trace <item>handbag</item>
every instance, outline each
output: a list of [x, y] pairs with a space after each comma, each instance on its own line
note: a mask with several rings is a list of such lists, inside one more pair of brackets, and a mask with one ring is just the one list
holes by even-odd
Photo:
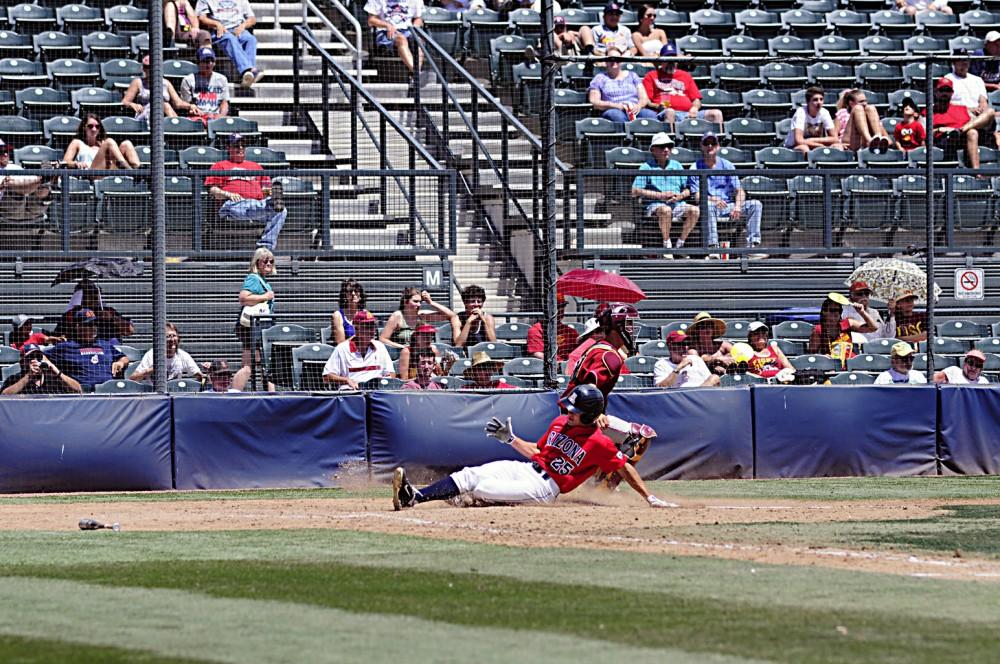
[[244, 306], [242, 309], [239, 321], [240, 325], [244, 327], [251, 327], [252, 316], [261, 315], [269, 313], [269, 307], [267, 302], [262, 302], [255, 305]]

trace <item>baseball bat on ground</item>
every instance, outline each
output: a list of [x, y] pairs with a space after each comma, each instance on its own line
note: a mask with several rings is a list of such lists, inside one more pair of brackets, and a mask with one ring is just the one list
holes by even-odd
[[85, 518], [80, 520], [78, 525], [81, 530], [86, 530], [109, 529], [116, 531], [120, 531], [120, 524], [117, 522], [110, 524], [103, 523], [93, 519]]

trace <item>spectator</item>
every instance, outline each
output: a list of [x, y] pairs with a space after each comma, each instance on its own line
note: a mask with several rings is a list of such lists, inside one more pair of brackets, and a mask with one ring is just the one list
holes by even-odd
[[[558, 361], [562, 362], [567, 360], [572, 350], [577, 347], [579, 334], [573, 328], [563, 323], [567, 303], [564, 295], [558, 293], [557, 298], [557, 347], [556, 356]], [[527, 334], [526, 353], [531, 356], [540, 359], [544, 359], [544, 336], [543, 321], [538, 321], [530, 327]]]
[[186, 42], [195, 47], [211, 46], [211, 34], [204, 30], [200, 29], [200, 22], [197, 13], [188, 0], [164, 0], [163, 5], [164, 37], [164, 45], [170, 46], [177, 42]]
[[[719, 245], [718, 228], [718, 219], [723, 216], [728, 216], [731, 222], [746, 218], [746, 247], [757, 248], [761, 245], [761, 223], [762, 205], [760, 201], [747, 199], [738, 177], [733, 174], [707, 177], [708, 193], [708, 227], [707, 242], [709, 250], [717, 250]], [[701, 138], [701, 148], [702, 156], [692, 165], [691, 170], [735, 170], [734, 164], [718, 156], [719, 143], [715, 134], [709, 131]], [[693, 193], [693, 203], [699, 203], [699, 176], [693, 175], [688, 178], [688, 189]], [[711, 251], [709, 258], [718, 257], [717, 251]], [[751, 254], [750, 258], [759, 257], [759, 254]]]
[[189, 103], [191, 116], [202, 121], [207, 126], [210, 120], [229, 115], [229, 83], [225, 76], [215, 71], [216, 57], [212, 46], [204, 46], [198, 49], [198, 71], [186, 75], [181, 82], [180, 98], [185, 102]]
[[25, 172], [21, 166], [10, 161], [11, 147], [0, 139], [0, 171], [7, 171], [7, 175], [0, 175], [0, 218], [16, 221], [25, 221], [33, 219], [43, 218], [47, 211], [50, 191], [49, 184], [39, 175], [15, 175], [14, 172]]
[[43, 353], [38, 345], [29, 342], [22, 347], [22, 355], [20, 361], [21, 374], [9, 376], [0, 387], [0, 396], [45, 394], [72, 393], [82, 393], [81, 384], [71, 376], [65, 373], [55, 366]]
[[361, 310], [351, 319], [356, 332], [354, 338], [337, 345], [323, 369], [323, 382], [340, 385], [340, 389], [359, 389], [359, 385], [371, 379], [386, 377], [395, 377], [392, 361], [384, 344], [375, 338], [377, 330], [377, 320], [368, 310]]
[[[151, 94], [148, 83], [150, 62], [148, 54], [142, 61], [143, 75], [133, 79], [123, 95], [122, 105], [131, 111], [136, 119], [145, 121], [149, 120]], [[163, 112], [165, 117], [177, 117], [177, 111], [180, 110], [189, 113], [198, 109], [195, 105], [182, 100], [169, 80], [164, 78], [162, 82]]]
[[422, 15], [424, 11], [424, 0], [368, 0], [363, 9], [368, 15], [367, 24], [376, 30], [375, 39], [376, 44], [385, 48], [394, 48], [406, 68], [412, 76], [415, 70], [414, 58], [409, 45], [412, 27], [423, 27]]
[[455, 340], [455, 346], [468, 347], [485, 341], [496, 342], [495, 321], [492, 315], [483, 311], [486, 297], [485, 290], [477, 285], [471, 285], [462, 291], [462, 297], [465, 311], [458, 314], [459, 330]]
[[962, 367], [951, 366], [936, 372], [933, 377], [935, 383], [954, 384], [988, 384], [989, 380], [982, 374], [986, 359], [985, 355], [979, 350], [973, 349], [965, 355]]
[[401, 389], [435, 390], [444, 389], [440, 384], [432, 381], [434, 375], [437, 368], [437, 361], [434, 353], [427, 350], [417, 350], [414, 354], [416, 365], [416, 369], [414, 377], [403, 385]]
[[603, 118], [622, 124], [637, 118], [656, 119], [656, 113], [649, 108], [645, 90], [638, 75], [631, 71], [622, 69], [620, 60], [615, 59], [622, 54], [616, 47], [612, 46], [607, 49], [607, 55], [610, 59], [606, 61], [606, 69], [593, 77], [588, 89], [588, 100], [594, 109], [600, 113]]
[[[699, 218], [699, 210], [696, 206], [683, 202], [691, 196], [688, 181], [679, 162], [670, 158], [674, 142], [667, 132], [659, 132], [653, 136], [650, 146], [652, 157], [640, 166], [639, 173], [632, 183], [632, 196], [639, 198], [644, 208], [644, 216], [656, 218], [660, 230], [663, 247], [669, 249], [673, 247], [670, 233], [673, 220], [684, 221], [676, 247], [682, 248]], [[680, 174], [675, 176], [655, 175], [642, 175], [643, 170], [677, 170]], [[664, 258], [673, 258], [673, 254], [665, 253]]]
[[912, 369], [915, 350], [910, 344], [900, 341], [892, 346], [890, 360], [890, 369], [879, 374], [873, 383], [879, 385], [902, 384], [926, 384], [927, 380], [923, 374]]
[[813, 149], [827, 147], [838, 149], [842, 149], [836, 126], [828, 110], [824, 108], [824, 92], [822, 88], [815, 86], [806, 89], [806, 101], [804, 105], [796, 110], [792, 118], [791, 129], [785, 139], [785, 147], [807, 154]]
[[971, 116], [967, 107], [953, 102], [953, 81], [945, 76], [937, 82], [935, 91], [933, 125], [934, 145], [942, 148], [945, 152], [945, 159], [954, 159], [959, 149], [963, 147], [971, 168], [978, 169], [980, 164], [979, 153], [979, 132], [976, 125], [982, 123], [986, 117], [984, 113], [977, 118]]
[[[257, 243], [258, 246], [274, 249], [287, 215], [283, 199], [283, 188], [280, 180], [272, 184], [269, 176], [215, 176], [209, 175], [204, 182], [214, 200], [222, 202], [218, 212], [220, 219], [238, 222], [264, 222], [265, 226]], [[245, 144], [241, 134], [235, 133], [228, 137], [228, 159], [214, 163], [209, 171], [263, 171], [262, 166], [245, 158]]]
[[923, 122], [920, 117], [920, 111], [915, 101], [908, 96], [901, 102], [901, 108], [903, 115], [903, 120], [897, 124], [894, 130], [894, 136], [897, 147], [905, 153], [924, 145], [926, 141], [926, 132]]
[[581, 37], [579, 32], [574, 30], [569, 30], [565, 17], [561, 16], [555, 16], [553, 20], [553, 45], [555, 52], [564, 55], [577, 55], [581, 47]]
[[591, 27], [583, 26], [580, 31], [581, 51], [582, 55], [611, 55], [610, 51], [612, 48], [617, 50], [619, 55], [635, 55], [637, 51], [633, 44], [630, 29], [619, 24], [623, 12], [621, 4], [614, 2], [609, 2], [603, 9], [602, 23]]
[[474, 354], [473, 360], [470, 366], [463, 371], [463, 378], [470, 382], [462, 389], [516, 389], [513, 385], [507, 384], [499, 374], [503, 369], [504, 361], [492, 360], [484, 350]]
[[82, 385], [90, 388], [112, 379], [123, 377], [129, 362], [128, 358], [116, 348], [119, 340], [98, 337], [98, 317], [91, 309], [81, 308], [74, 313], [74, 328], [70, 339], [53, 346], [48, 353], [49, 357], [60, 369], [68, 374]]
[[927, 340], [927, 318], [926, 313], [916, 313], [914, 309], [917, 295], [910, 291], [906, 291], [894, 300], [890, 300], [888, 304], [891, 319], [895, 318], [895, 337], [912, 344]]
[[39, 346], [45, 346], [54, 344], [65, 340], [65, 338], [60, 336], [50, 336], [42, 332], [33, 332], [33, 321], [38, 319], [22, 314], [12, 317], [12, 330], [10, 334], [10, 346], [20, 351], [25, 345], [32, 344]]
[[982, 133], [993, 131], [995, 127], [995, 112], [988, 98], [988, 92], [984, 79], [974, 73], [970, 73], [970, 62], [967, 50], [959, 49], [953, 54], [962, 58], [953, 61], [953, 72], [945, 76], [952, 81], [953, 87], [952, 103], [961, 105], [967, 108], [971, 118], [971, 127]]
[[[243, 391], [233, 386], [233, 373], [229, 366], [227, 361], [223, 359], [218, 359], [209, 363], [204, 366], [209, 385], [205, 392], [224, 393], [231, 393]], [[249, 366], [244, 368], [249, 370]]]
[[61, 319], [55, 331], [58, 336], [68, 336], [74, 325], [74, 316], [79, 309], [91, 309], [97, 317], [98, 323], [97, 334], [98, 338], [116, 338], [120, 340], [131, 336], [135, 333], [135, 328], [131, 321], [122, 315], [114, 308], [105, 304], [99, 288], [96, 283], [87, 278], [83, 278], [77, 284], [68, 306]]
[[[249, 270], [239, 293], [239, 303], [241, 307], [253, 307], [266, 302], [268, 313], [273, 313], [275, 292], [266, 279], [276, 274], [275, 259], [273, 254], [268, 248], [258, 247], [253, 255]], [[256, 352], [258, 365], [261, 359], [262, 345], [262, 327], [258, 324], [247, 326], [238, 321], [233, 330], [242, 346], [242, 366], [249, 367], [251, 363], [251, 351]]]
[[[187, 352], [179, 348], [180, 342], [180, 337], [177, 327], [169, 321], [166, 325], [166, 380], [172, 380], [180, 378], [193, 377], [200, 381], [203, 377], [201, 369]], [[154, 354], [152, 348], [145, 354], [129, 378], [132, 380], [138, 382], [151, 378], [154, 372]]]
[[338, 302], [338, 309], [332, 313], [331, 318], [332, 337], [337, 345], [353, 337], [355, 332], [351, 321], [358, 311], [366, 308], [367, 298], [363, 287], [360, 282], [353, 279], [348, 279], [342, 282]]
[[[380, 340], [388, 346], [403, 348], [409, 344], [413, 331], [420, 323], [433, 321], [437, 322], [448, 321], [452, 324], [453, 335], [459, 331], [459, 327], [456, 314], [447, 307], [433, 301], [428, 291], [419, 291], [414, 287], [406, 287], [403, 291], [398, 308], [390, 317], [380, 336]], [[434, 312], [421, 312], [420, 307], [422, 302], [433, 308]]]
[[728, 368], [733, 362], [731, 352], [733, 347], [731, 343], [720, 339], [725, 333], [726, 325], [723, 320], [713, 318], [708, 312], [701, 312], [696, 315], [686, 331], [686, 341], [689, 353], [699, 356], [710, 370], [717, 374], [725, 374]]
[[858, 89], [849, 89], [842, 93], [837, 104], [836, 122], [838, 140], [847, 150], [856, 151], [867, 147], [876, 153], [886, 152], [890, 146], [890, 140], [886, 131], [881, 122], [877, 109], [872, 105], [868, 105], [865, 91]]
[[[653, 71], [646, 73], [641, 82], [649, 104], [656, 114], [657, 118], [674, 126], [676, 122], [692, 118], [703, 119], [722, 127], [723, 117], [721, 111], [714, 109], [705, 110], [701, 108], [702, 94], [690, 73], [677, 67], [676, 62], [659, 62]], [[665, 57], [674, 57], [678, 54], [673, 43], [667, 43], [659, 50], [659, 55]]]
[[687, 336], [683, 331], [675, 330], [668, 335], [666, 341], [670, 356], [666, 358], [659, 359], [654, 366], [654, 382], [657, 387], [670, 388], [691, 387], [709, 387], [718, 385], [720, 381], [719, 376], [713, 375], [701, 357], [687, 352], [688, 341]]
[[935, 11], [943, 14], [952, 15], [953, 11], [948, 5], [948, 0], [895, 0], [895, 4], [898, 10], [905, 14], [912, 16], [920, 12], [929, 11]]
[[123, 141], [120, 145], [113, 139], [108, 136], [99, 118], [92, 113], [85, 113], [73, 140], [69, 143], [62, 159], [62, 166], [80, 169], [106, 170], [138, 168], [142, 165], [138, 154], [130, 140]]
[[814, 354], [825, 354], [841, 362], [842, 368], [846, 370], [847, 360], [855, 356], [852, 333], [864, 329], [876, 329], [877, 327], [867, 308], [856, 309], [864, 320], [843, 317], [843, 307], [850, 304], [850, 300], [838, 293], [830, 293], [821, 306], [819, 324], [815, 325], [808, 343], [808, 352]]
[[410, 338], [410, 343], [401, 349], [398, 362], [398, 369], [399, 377], [403, 380], [409, 380], [416, 376], [417, 368], [414, 359], [416, 355], [423, 353], [430, 353], [434, 358], [436, 364], [440, 359], [440, 355], [437, 349], [432, 345], [436, 337], [436, 330], [432, 325], [424, 323], [417, 325]]
[[197, 0], [196, 11], [200, 22], [204, 27], [214, 31], [213, 44], [221, 47], [231, 60], [235, 68], [240, 74], [242, 87], [248, 89], [262, 78], [263, 72], [257, 68], [256, 58], [257, 42], [250, 30], [256, 25], [256, 19], [248, 0]]
[[789, 373], [794, 373], [794, 369], [781, 349], [775, 344], [770, 341], [768, 325], [755, 320], [748, 327], [747, 341], [754, 353], [747, 363], [748, 372], [764, 378], [774, 378], [782, 371]]
[[[849, 292], [850, 307], [843, 307], [842, 318], [855, 320], [863, 324], [857, 330], [852, 332], [852, 340], [856, 343], [862, 343], [887, 338], [894, 338], [895, 328], [895, 320], [890, 316], [889, 322], [884, 322], [879, 311], [868, 304], [872, 292], [869, 286], [864, 281], [856, 281], [851, 284]], [[866, 319], [866, 315], [870, 318], [872, 325]]]
[[[971, 63], [971, 72], [982, 79], [985, 87], [988, 92], [1000, 90], [1000, 58], [990, 60], [977, 60]], [[996, 58], [1000, 55], [1000, 31], [993, 31], [987, 33], [984, 38], [984, 48], [974, 51], [973, 55], [981, 56], [986, 55]]]
[[[655, 27], [657, 15], [655, 5], [643, 5], [640, 10], [640, 21], [637, 30], [632, 33], [632, 41], [638, 55], [656, 56], [661, 54], [661, 50], [670, 42], [665, 30]], [[648, 89], [647, 93], [652, 97]]]

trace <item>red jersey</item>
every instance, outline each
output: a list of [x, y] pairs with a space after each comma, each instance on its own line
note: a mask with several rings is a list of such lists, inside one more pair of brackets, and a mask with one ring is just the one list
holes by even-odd
[[47, 335], [41, 332], [34, 332], [23, 341], [17, 343], [13, 342], [9, 345], [19, 351], [23, 350], [23, 346], [28, 344], [45, 345], [47, 339]]
[[945, 113], [934, 113], [933, 121], [933, 125], [936, 130], [938, 127], [960, 129], [970, 120], [968, 109], [964, 106], [951, 103]]
[[594, 425], [572, 427], [567, 424], [569, 418], [565, 415], [556, 418], [537, 443], [540, 452], [531, 459], [541, 465], [558, 485], [561, 493], [568, 493], [592, 476], [599, 470], [609, 474], [619, 470], [626, 464], [627, 459], [617, 448], [613, 442]]
[[748, 363], [749, 372], [765, 378], [770, 378], [776, 375], [781, 369], [780, 360], [774, 346], [768, 345], [764, 350], [754, 354], [754, 356]]
[[702, 98], [699, 88], [690, 73], [677, 68], [670, 79], [661, 78], [657, 70], [650, 71], [644, 76], [642, 83], [651, 102], [658, 105], [662, 103], [669, 97], [670, 107], [677, 111], [686, 112], [690, 110], [694, 101]]
[[[557, 357], [558, 361], [564, 361], [568, 359], [570, 355], [570, 351], [577, 346], [578, 334], [574, 329], [560, 322], [557, 328]], [[542, 325], [540, 321], [531, 326], [527, 334], [527, 341], [526, 350], [528, 354], [539, 352], [544, 352], [544, 338]]]
[[[251, 176], [208, 176], [205, 180], [205, 186], [209, 188], [216, 186], [226, 192], [235, 193], [246, 199], [262, 200], [264, 196], [262, 188], [270, 188], [270, 178], [266, 176]], [[237, 163], [227, 160], [223, 160], [212, 165], [210, 171], [224, 170], [222, 171], [235, 170], [262, 171], [262, 167], [257, 163], [247, 160]]]
[[587, 350], [575, 368], [572, 376], [563, 395], [569, 394], [576, 386], [583, 384], [593, 384], [604, 394], [605, 400], [616, 385], [624, 363], [617, 350], [605, 341], [601, 341], [594, 344]]
[[910, 151], [925, 144], [926, 138], [926, 132], [922, 123], [918, 119], [911, 122], [902, 122], [896, 125], [894, 129], [894, 136], [898, 147], [904, 151]]

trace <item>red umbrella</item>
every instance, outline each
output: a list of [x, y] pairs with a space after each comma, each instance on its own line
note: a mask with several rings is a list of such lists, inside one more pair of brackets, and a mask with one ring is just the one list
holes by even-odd
[[626, 277], [596, 269], [581, 269], [570, 270], [557, 280], [557, 293], [567, 296], [572, 296], [599, 301], [604, 301], [634, 303], [643, 299], [647, 296], [636, 284]]

